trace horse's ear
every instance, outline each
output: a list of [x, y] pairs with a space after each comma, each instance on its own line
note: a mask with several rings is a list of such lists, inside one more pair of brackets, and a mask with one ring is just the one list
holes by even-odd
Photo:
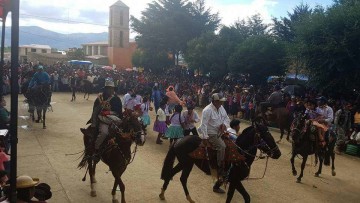
[[85, 134], [85, 130], [87, 129], [81, 128], [80, 127], [80, 131], [84, 134]]

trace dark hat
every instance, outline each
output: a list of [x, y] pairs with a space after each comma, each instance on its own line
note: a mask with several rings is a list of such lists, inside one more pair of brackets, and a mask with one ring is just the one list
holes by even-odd
[[323, 96], [319, 97], [315, 99], [319, 101], [327, 102], [327, 99]]
[[35, 191], [34, 196], [36, 198], [40, 201], [45, 201], [51, 198], [52, 196], [51, 188], [48, 184], [44, 183], [41, 183], [35, 187]]

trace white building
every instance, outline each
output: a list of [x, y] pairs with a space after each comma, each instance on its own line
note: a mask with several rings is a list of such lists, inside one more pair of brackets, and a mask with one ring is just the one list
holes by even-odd
[[19, 46], [19, 55], [20, 61], [28, 60], [27, 59], [28, 53], [35, 53], [50, 54], [51, 52], [51, 47], [48, 45], [44, 45], [33, 44], [29, 45], [23, 45]]

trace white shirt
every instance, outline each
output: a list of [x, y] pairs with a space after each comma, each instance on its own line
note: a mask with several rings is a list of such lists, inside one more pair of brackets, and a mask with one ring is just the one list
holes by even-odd
[[[188, 110], [186, 110], [183, 112], [183, 116], [185, 119], [185, 129], [193, 129], [195, 127], [194, 123], [196, 123], [200, 121], [200, 119], [198, 113], [194, 110], [191, 111], [193, 112], [190, 118], [190, 115], [189, 117]], [[189, 120], [194, 120], [194, 122], [190, 122]]]
[[327, 106], [321, 107], [317, 107], [316, 109], [316, 113], [317, 113], [324, 117], [324, 119], [330, 126], [334, 118], [334, 116], [333, 109], [330, 107], [326, 105]]
[[132, 98], [130, 94], [128, 93], [127, 92], [124, 96], [124, 105], [125, 107], [131, 98]]
[[229, 138], [234, 141], [236, 141], [237, 138], [237, 134], [236, 130], [232, 128], [228, 128], [227, 131], [228, 133], [229, 131]]
[[223, 106], [222, 106], [218, 109], [211, 103], [204, 108], [202, 113], [201, 124], [198, 130], [202, 139], [207, 139], [209, 138], [209, 134], [212, 135], [216, 135], [219, 133], [219, 129], [220, 125], [224, 124], [227, 128], [229, 128], [230, 120]]
[[89, 76], [91, 75], [87, 76], [87, 80], [91, 82], [92, 84], [95, 78], [95, 76]]

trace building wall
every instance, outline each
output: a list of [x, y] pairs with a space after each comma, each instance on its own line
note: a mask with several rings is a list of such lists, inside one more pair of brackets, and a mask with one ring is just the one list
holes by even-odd
[[131, 68], [133, 67], [132, 62], [132, 56], [136, 49], [136, 43], [129, 43], [129, 47], [127, 48], [122, 48], [110, 47], [108, 48], [108, 52], [112, 54], [110, 55], [109, 56], [109, 64], [111, 67], [114, 63], [116, 65], [117, 69], [122, 69]]
[[109, 46], [111, 47], [126, 48], [130, 46], [129, 43], [129, 35], [130, 31], [129, 26], [129, 8], [117, 6], [112, 6], [110, 7], [109, 26]]

